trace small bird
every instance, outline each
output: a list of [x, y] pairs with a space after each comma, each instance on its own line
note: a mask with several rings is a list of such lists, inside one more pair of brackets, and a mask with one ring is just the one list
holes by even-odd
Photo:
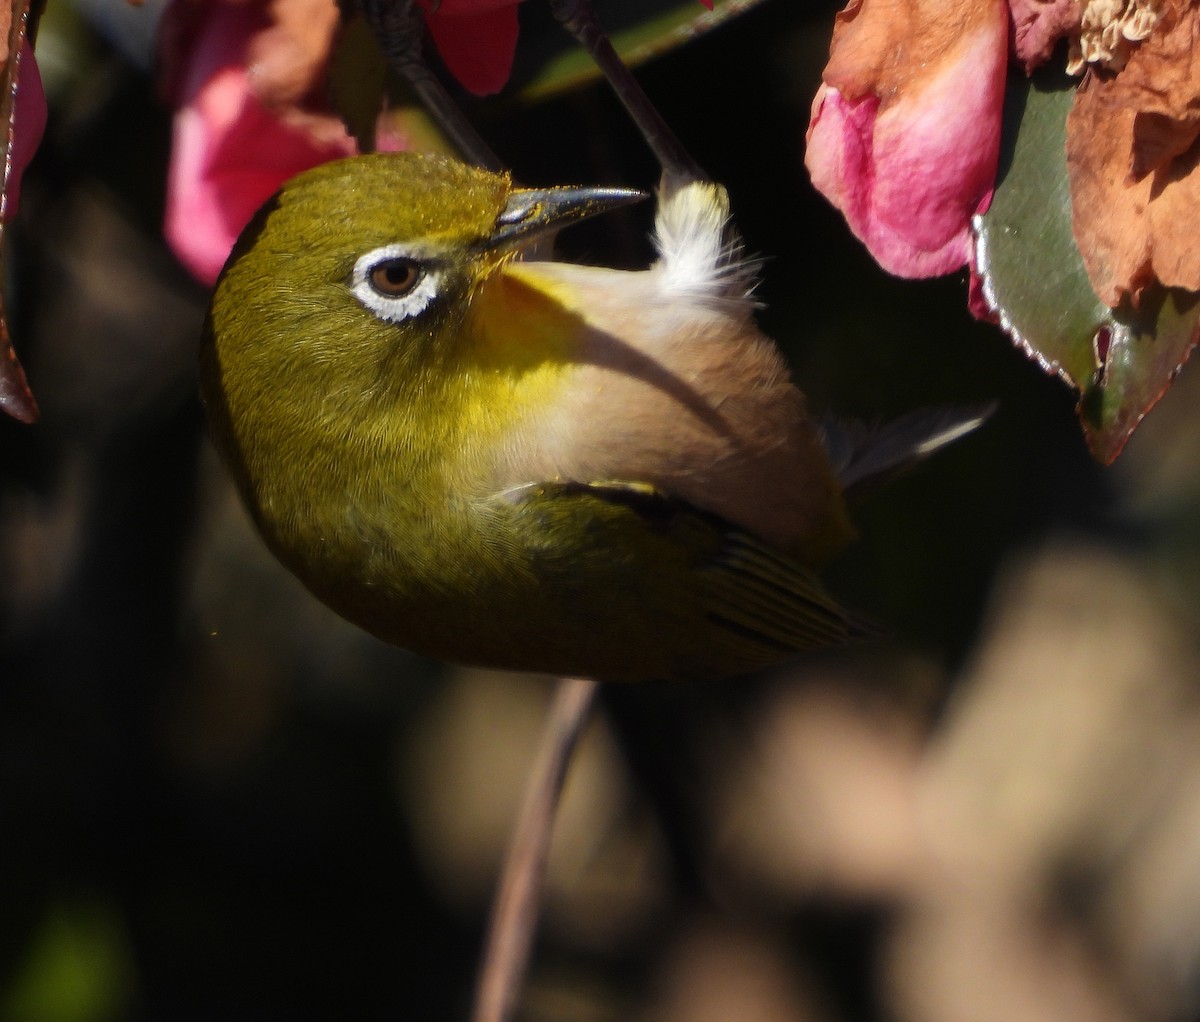
[[845, 642], [861, 627], [824, 589], [814, 571], [852, 537], [842, 490], [928, 452], [977, 425], [980, 416], [941, 416], [883, 434], [882, 443], [846, 444], [839, 471], [776, 346], [754, 322], [756, 263], [743, 257], [723, 187], [692, 181], [660, 195], [655, 225], [658, 259], [646, 270], [626, 271], [522, 257], [534, 243], [566, 224], [644, 198], [643, 192], [609, 188], [517, 188], [508, 177], [430, 154], [368, 154], [319, 166], [290, 180], [247, 226], [215, 287], [201, 351], [201, 386], [213, 436], [268, 547], [320, 600], [377, 637], [425, 655], [472, 665], [611, 680], [724, 678], [783, 661], [798, 651]]

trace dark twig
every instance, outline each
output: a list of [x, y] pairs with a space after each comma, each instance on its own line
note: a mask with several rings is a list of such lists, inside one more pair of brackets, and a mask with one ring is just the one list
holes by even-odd
[[666, 179], [677, 182], [684, 181], [707, 180], [707, 176], [684, 147], [615, 50], [596, 17], [590, 0], [549, 0], [553, 14], [589, 53], [636, 124], [661, 166]]
[[525, 974], [537, 920], [539, 896], [542, 888], [552, 833], [569, 762], [595, 699], [597, 682], [573, 678], [561, 680], [548, 716], [536, 762], [527, 783], [525, 798], [508, 850], [495, 902], [477, 987], [472, 1022], [508, 1022], [511, 1018], [520, 986]]
[[360, 0], [361, 8], [389, 63], [410, 85], [421, 101], [465, 159], [482, 168], [498, 172], [504, 169], [503, 165], [463, 113], [440, 80], [430, 70], [423, 53], [424, 25], [421, 13], [413, 0]]

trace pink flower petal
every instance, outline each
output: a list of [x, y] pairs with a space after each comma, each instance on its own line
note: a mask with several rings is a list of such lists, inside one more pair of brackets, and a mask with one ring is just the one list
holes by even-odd
[[1029, 73], [1049, 58], [1058, 40], [1079, 27], [1081, 19], [1081, 0], [1010, 0], [1011, 14], [1013, 23], [1015, 56]]
[[33, 50], [25, 38], [20, 49], [18, 83], [16, 92], [13, 131], [12, 163], [3, 199], [3, 216], [6, 221], [15, 216], [18, 206], [21, 181], [25, 169], [32, 159], [43, 136], [47, 117], [46, 99]]
[[214, 282], [239, 234], [253, 215], [286, 179], [317, 164], [353, 154], [357, 147], [348, 135], [330, 142], [318, 142], [301, 126], [291, 126], [263, 107], [251, 93], [244, 71], [229, 67], [211, 78], [195, 101], [177, 112], [175, 120], [164, 229], [168, 241], [184, 265], [205, 284]]
[[496, 7], [494, 1], [472, 4], [445, 0], [438, 6], [425, 9], [428, 26], [439, 53], [449, 70], [465, 88], [479, 96], [499, 92], [507, 82], [511, 71], [519, 29], [517, 2], [510, 2]]
[[[862, 76], [868, 84], [856, 98], [849, 98], [833, 84], [823, 84], [815, 97], [807, 137], [806, 163], [816, 188], [843, 212], [850, 227], [887, 271], [906, 277], [936, 276], [964, 266], [970, 256], [970, 218], [989, 204], [997, 164], [1007, 51], [1007, 11], [1002, 3], [976, 8], [990, 16], [977, 18], [972, 31], [954, 38], [950, 46], [936, 50], [938, 60], [923, 61], [892, 83], [864, 60]], [[861, 54], [847, 49], [838, 72], [850, 78], [858, 68], [846, 65]], [[914, 51], [921, 52], [920, 19], [910, 19]], [[874, 55], [863, 45], [860, 53], [868, 59]], [[888, 74], [895, 69], [881, 61]]]
[[319, 163], [353, 154], [357, 146], [340, 123], [330, 116], [296, 114], [292, 118], [266, 108], [253, 94], [247, 69], [241, 65], [251, 34], [263, 26], [262, 12], [247, 4], [213, 3], [209, 17], [194, 40], [183, 75], [182, 104], [175, 116], [164, 226], [165, 237], [185, 266], [204, 283], [213, 283], [239, 234], [256, 210], [288, 178]]
[[[509, 80], [519, 28], [517, 10], [518, 0], [418, 0], [425, 12], [428, 26], [438, 51], [450, 72], [468, 90], [480, 96], [499, 92]], [[713, 0], [698, 0], [706, 9], [713, 10]]]

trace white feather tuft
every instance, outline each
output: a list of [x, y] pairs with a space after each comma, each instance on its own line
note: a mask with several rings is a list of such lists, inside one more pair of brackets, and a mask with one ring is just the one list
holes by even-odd
[[732, 221], [727, 193], [723, 187], [711, 182], [693, 181], [676, 188], [660, 192], [653, 239], [660, 258], [654, 268], [659, 272], [663, 290], [670, 295], [704, 303], [724, 306], [731, 302], [751, 308], [756, 304], [752, 297], [761, 260], [746, 257], [741, 239]]

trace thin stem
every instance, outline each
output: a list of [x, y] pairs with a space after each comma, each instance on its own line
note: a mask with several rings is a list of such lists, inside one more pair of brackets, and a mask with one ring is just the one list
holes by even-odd
[[454, 145], [467, 160], [482, 168], [498, 172], [504, 169], [503, 165], [463, 113], [440, 80], [431, 71], [423, 55], [424, 24], [421, 13], [413, 0], [360, 0], [362, 10], [392, 68], [405, 79]]
[[529, 959], [552, 834], [569, 762], [586, 723], [598, 689], [595, 681], [572, 678], [560, 681], [542, 736], [542, 743], [526, 787], [524, 802], [509, 846], [489, 928], [477, 988], [472, 1022], [510, 1022]]
[[661, 165], [666, 178], [686, 181], [707, 180], [707, 176], [687, 151], [647, 95], [635, 77], [616, 52], [596, 16], [590, 0], [548, 0], [554, 15], [588, 52], [607, 79]]

